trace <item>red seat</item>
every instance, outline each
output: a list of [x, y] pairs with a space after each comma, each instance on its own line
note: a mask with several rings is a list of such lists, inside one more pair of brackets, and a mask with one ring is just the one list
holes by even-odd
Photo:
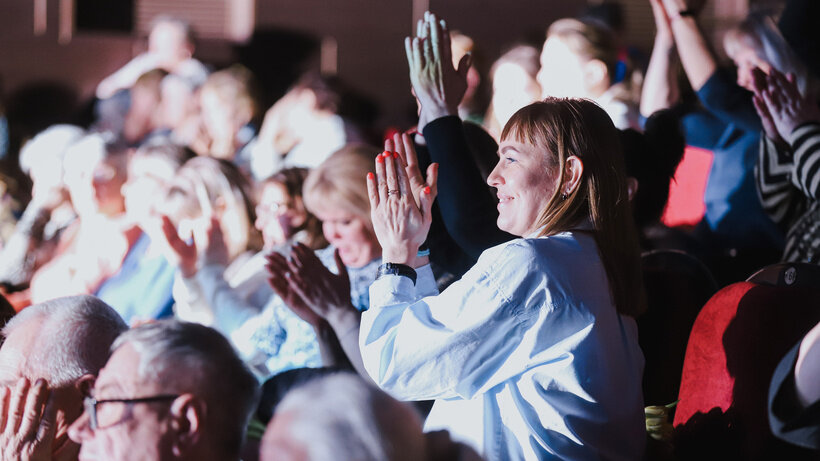
[[740, 282], [726, 287], [712, 297], [698, 315], [689, 338], [683, 367], [678, 405], [674, 420], [676, 431], [676, 450], [683, 454], [682, 459], [696, 458], [708, 453], [713, 456], [716, 446], [725, 451], [724, 456], [739, 459], [812, 459], [817, 456], [779, 441], [771, 434], [767, 420], [767, 391], [772, 374], [780, 359], [820, 318], [820, 283], [780, 286]]

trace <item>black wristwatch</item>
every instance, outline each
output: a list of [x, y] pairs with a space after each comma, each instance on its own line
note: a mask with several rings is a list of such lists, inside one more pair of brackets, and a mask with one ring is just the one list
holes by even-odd
[[379, 266], [376, 279], [377, 280], [386, 275], [394, 275], [403, 276], [409, 278], [415, 286], [417, 276], [416, 271], [410, 266], [403, 264], [390, 263], [388, 262]]

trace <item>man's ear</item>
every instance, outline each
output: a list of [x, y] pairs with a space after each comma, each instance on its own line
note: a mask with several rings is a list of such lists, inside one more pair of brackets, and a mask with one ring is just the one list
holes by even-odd
[[570, 195], [579, 187], [583, 174], [583, 169], [584, 169], [582, 160], [578, 157], [573, 155], [568, 157], [565, 162], [564, 169], [564, 174], [565, 180], [561, 194], [564, 195]]
[[181, 395], [174, 400], [169, 410], [170, 426], [174, 438], [172, 443], [173, 451], [175, 456], [181, 456], [191, 452], [191, 448], [195, 446], [201, 439], [203, 430], [203, 426], [207, 411], [207, 407], [204, 401], [189, 393]]
[[591, 59], [584, 64], [583, 71], [585, 87], [589, 89], [602, 88], [604, 92], [610, 85], [610, 78], [609, 71], [605, 63], [598, 59]]
[[78, 379], [74, 382], [74, 386], [79, 393], [83, 396], [90, 396], [96, 380], [96, 376], [89, 374], [85, 374]]
[[634, 200], [636, 194], [639, 188], [639, 183], [637, 179], [628, 175], [626, 179], [627, 183], [627, 189], [629, 202], [630, 201]]

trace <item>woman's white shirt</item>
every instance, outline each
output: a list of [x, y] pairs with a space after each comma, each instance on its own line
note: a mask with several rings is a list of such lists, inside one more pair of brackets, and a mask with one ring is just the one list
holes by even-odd
[[587, 232], [567, 232], [552, 237], [517, 239], [484, 251], [474, 268], [437, 296], [428, 265], [419, 269], [419, 282], [416, 286], [406, 277], [387, 275], [370, 286], [370, 309], [363, 313], [359, 344], [368, 374], [382, 387], [397, 398], [407, 400], [437, 399], [424, 429], [448, 429], [455, 439], [472, 445], [488, 459], [591, 459], [640, 460], [646, 439], [641, 384], [643, 361], [634, 320], [617, 314], [610, 295], [608, 281], [593, 237]]

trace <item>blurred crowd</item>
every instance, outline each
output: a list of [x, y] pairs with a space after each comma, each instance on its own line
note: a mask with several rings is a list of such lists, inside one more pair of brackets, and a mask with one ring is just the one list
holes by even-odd
[[[264, 107], [255, 75], [240, 63], [219, 70], [197, 59], [193, 29], [181, 18], [160, 15], [152, 24], [147, 50], [98, 83], [91, 125], [53, 124], [11, 151], [5, 118], [0, 118], [2, 204], [0, 217], [0, 460], [452, 460], [565, 459], [569, 460], [816, 459], [820, 450], [820, 204], [820, 5], [812, 0], [789, 0], [781, 12], [754, 11], [713, 45], [702, 31], [701, 0], [648, 0], [656, 25], [654, 48], [646, 54], [626, 41], [624, 9], [609, 1], [548, 25], [543, 43], [519, 43], [505, 51], [482, 76], [474, 63], [480, 45], [428, 11], [404, 44], [419, 123], [374, 137], [375, 128], [348, 116], [349, 90], [338, 79], [307, 71], [271, 107]], [[712, 152], [703, 196], [689, 198], [704, 205], [702, 220], [688, 227], [664, 222], [672, 184], [693, 180], [679, 167], [693, 147]], [[725, 66], [712, 47], [721, 45], [734, 66]], [[487, 105], [478, 94], [480, 83], [492, 89]], [[747, 347], [729, 347], [738, 333]], [[755, 368], [754, 379], [737, 371]]]

